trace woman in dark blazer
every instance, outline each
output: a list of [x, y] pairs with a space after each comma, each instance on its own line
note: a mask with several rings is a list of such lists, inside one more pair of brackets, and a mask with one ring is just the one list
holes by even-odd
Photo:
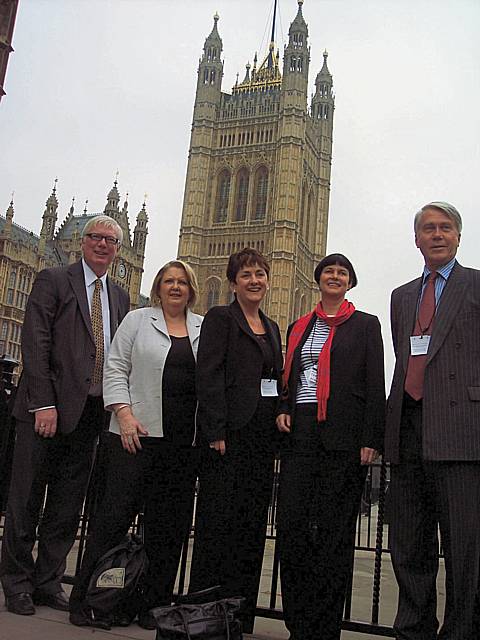
[[203, 458], [195, 525], [195, 536], [189, 588], [190, 592], [220, 584], [222, 597], [241, 595], [247, 599], [243, 616], [243, 628], [247, 633], [252, 631], [262, 563], [268, 511], [272, 488], [275, 450], [279, 435], [275, 426], [282, 367], [281, 340], [277, 324], [265, 316], [259, 308], [268, 288], [269, 266], [264, 257], [254, 249], [246, 248], [230, 256], [226, 274], [236, 298], [229, 306], [214, 307], [206, 314], [200, 336], [197, 365], [197, 393], [199, 405], [197, 421], [203, 447]]
[[351, 261], [341, 254], [333, 254], [324, 258], [315, 269], [315, 279], [320, 288], [321, 300], [313, 311], [292, 324], [288, 330], [283, 392], [277, 422], [280, 431], [288, 434], [282, 453], [281, 464], [277, 538], [279, 547], [284, 620], [293, 640], [339, 640], [347, 582], [353, 564], [355, 525], [368, 466], [375, 458], [383, 440], [385, 401], [383, 346], [379, 320], [374, 316], [358, 311], [345, 298], [346, 292], [358, 283]]

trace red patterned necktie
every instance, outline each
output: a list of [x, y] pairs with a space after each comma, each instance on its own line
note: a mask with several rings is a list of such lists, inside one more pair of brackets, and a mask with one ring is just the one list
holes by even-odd
[[[419, 307], [413, 335], [431, 335], [435, 312], [435, 281], [438, 274], [433, 270], [429, 275]], [[423, 385], [427, 354], [412, 356], [411, 354], [409, 358], [405, 384], [405, 390], [413, 399], [418, 400], [423, 399]]]
[[95, 384], [102, 382], [104, 358], [104, 342], [103, 321], [101, 299], [102, 282], [98, 277], [95, 281], [95, 287], [92, 299], [91, 310], [91, 319], [96, 349], [96, 353], [92, 383]]

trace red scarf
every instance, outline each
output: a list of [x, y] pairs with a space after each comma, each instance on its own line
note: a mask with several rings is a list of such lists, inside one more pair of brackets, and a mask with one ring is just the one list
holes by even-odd
[[344, 299], [335, 317], [328, 317], [323, 310], [322, 304], [320, 301], [314, 310], [297, 320], [291, 330], [289, 337], [283, 377], [284, 387], [287, 387], [292, 365], [294, 352], [301, 340], [310, 321], [314, 315], [324, 320], [330, 328], [328, 337], [319, 355], [317, 375], [317, 384], [316, 393], [318, 404], [317, 418], [319, 422], [324, 421], [326, 417], [327, 402], [330, 394], [330, 359], [331, 347], [336, 330], [336, 327], [344, 323], [351, 317], [355, 310], [354, 305]]

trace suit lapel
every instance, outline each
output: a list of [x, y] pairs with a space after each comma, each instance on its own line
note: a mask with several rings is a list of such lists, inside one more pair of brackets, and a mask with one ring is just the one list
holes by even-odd
[[110, 324], [111, 336], [112, 340], [119, 324], [119, 296], [117, 287], [113, 284], [107, 276], [107, 287], [109, 303], [110, 319]]
[[250, 336], [257, 346], [259, 346], [255, 335], [249, 325], [238, 302], [235, 299], [230, 305], [230, 309], [233, 317], [243, 332]]
[[422, 282], [421, 277], [410, 283], [404, 292], [402, 298], [400, 311], [401, 315], [398, 322], [406, 336], [406, 340], [400, 340], [399, 344], [402, 351], [399, 355], [405, 371], [406, 370], [410, 354], [410, 337], [414, 330], [417, 308]]
[[464, 270], [462, 266], [457, 263], [451, 273], [448, 279], [440, 299], [434, 322], [430, 347], [427, 358], [427, 364], [431, 361], [442, 345], [449, 332], [464, 299], [466, 282]]
[[70, 284], [76, 296], [82, 318], [93, 342], [95, 342], [92, 327], [87, 297], [83, 267], [81, 260], [69, 267], [67, 272]]
[[158, 307], [151, 307], [151, 320], [152, 324], [155, 328], [157, 330], [165, 335], [169, 340], [169, 332], [165, 320], [162, 309]]

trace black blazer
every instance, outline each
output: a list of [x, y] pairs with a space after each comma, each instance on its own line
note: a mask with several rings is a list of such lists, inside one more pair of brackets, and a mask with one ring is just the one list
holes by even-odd
[[[355, 311], [351, 318], [337, 328], [331, 348], [330, 395], [328, 400], [326, 421], [319, 425], [322, 442], [326, 449], [355, 451], [365, 446], [382, 451], [385, 417], [384, 355], [380, 324], [377, 317], [360, 311]], [[289, 413], [292, 417], [292, 432], [295, 428], [295, 400], [300, 371], [301, 350], [312, 329], [316, 316], [313, 316], [301, 340], [294, 353], [290, 377], [279, 408], [279, 413]], [[287, 331], [287, 344], [292, 327], [292, 323]]]
[[[480, 271], [463, 267], [456, 262], [441, 296], [436, 314], [426, 363], [422, 407], [423, 433], [422, 453], [426, 460], [480, 461]], [[393, 463], [399, 463], [400, 429], [405, 380], [410, 346], [410, 336], [414, 326], [416, 310], [422, 279], [418, 278], [393, 291], [391, 301], [391, 323], [396, 362], [388, 404], [385, 445], [385, 457]]]
[[[197, 359], [196, 376], [198, 403], [197, 424], [201, 434], [208, 442], [224, 439], [229, 430], [240, 429], [250, 421], [258, 405], [263, 364], [263, 352], [244, 315], [236, 299], [231, 305], [214, 307], [207, 312], [202, 324]], [[274, 361], [272, 376], [277, 382], [277, 389], [281, 389], [281, 375], [283, 362], [279, 329], [277, 324], [260, 311], [260, 316], [272, 346]]]
[[[81, 416], [88, 394], [95, 361], [95, 345], [89, 310], [82, 263], [80, 261], [66, 267], [44, 269], [38, 274], [28, 300], [22, 334], [23, 370], [16, 397], [14, 415], [17, 419], [29, 422], [34, 420], [34, 414], [28, 410], [54, 405], [58, 413], [58, 432], [69, 433], [74, 430]], [[110, 325], [112, 338], [119, 324], [129, 309], [129, 295], [107, 278], [110, 313]]]

